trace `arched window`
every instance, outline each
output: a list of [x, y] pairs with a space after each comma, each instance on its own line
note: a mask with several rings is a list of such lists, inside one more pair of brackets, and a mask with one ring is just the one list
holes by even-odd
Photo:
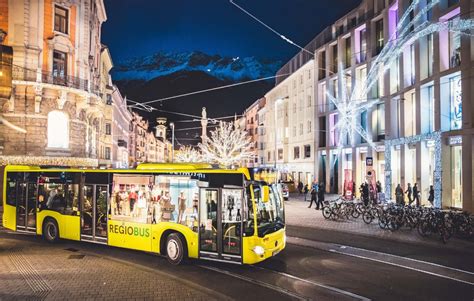
[[59, 111], [53, 111], [48, 114], [48, 147], [55, 148], [62, 148], [67, 149], [69, 146], [69, 120], [68, 116], [64, 113]]

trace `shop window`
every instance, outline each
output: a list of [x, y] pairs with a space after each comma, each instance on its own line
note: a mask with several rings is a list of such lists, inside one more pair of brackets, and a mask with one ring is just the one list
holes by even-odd
[[311, 145], [304, 145], [304, 158], [310, 158], [311, 156]]
[[452, 205], [455, 207], [462, 208], [462, 146], [453, 146], [451, 149], [451, 166], [452, 170], [451, 177], [451, 186], [452, 192], [451, 190]]
[[68, 34], [68, 18], [69, 12], [67, 9], [57, 6], [55, 6], [54, 25], [54, 30], [65, 34]]
[[58, 148], [67, 149], [69, 146], [69, 120], [68, 116], [64, 113], [59, 111], [51, 111], [48, 115], [48, 127], [47, 131], [48, 135], [48, 147], [53, 148]]

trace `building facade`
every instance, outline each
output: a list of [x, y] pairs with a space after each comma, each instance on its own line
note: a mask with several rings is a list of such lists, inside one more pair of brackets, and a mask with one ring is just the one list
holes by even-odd
[[129, 168], [129, 155], [130, 133], [130, 128], [132, 117], [132, 115], [127, 106], [126, 99], [124, 99], [116, 86], [114, 86], [114, 90], [112, 94], [113, 121], [112, 126], [112, 138], [113, 142], [112, 149], [112, 157], [113, 167], [118, 168]]
[[10, 97], [0, 99], [1, 112], [4, 122], [0, 126], [1, 164], [41, 164], [85, 166], [98, 166], [99, 155], [100, 126], [102, 122], [106, 104], [100, 93], [101, 53], [101, 24], [107, 20], [103, 0], [55, 1], [51, 0], [35, 1], [12, 1], [2, 0], [0, 4], [1, 28], [7, 35], [3, 44], [13, 48], [12, 77], [12, 91]]
[[100, 67], [100, 78], [99, 87], [100, 95], [105, 106], [100, 119], [99, 120], [99, 138], [98, 151], [99, 167], [113, 167], [112, 160], [113, 138], [112, 131], [113, 117], [112, 94], [114, 93], [114, 89], [110, 72], [113, 67], [112, 59], [109, 50], [106, 46], [102, 45]]
[[259, 115], [258, 113], [260, 109], [265, 106], [265, 97], [263, 97], [254, 102], [251, 106], [246, 109], [240, 119], [240, 123], [239, 127], [245, 130], [250, 138], [252, 143], [251, 149], [254, 153], [254, 158], [245, 160], [245, 162], [243, 162], [244, 166], [251, 167], [259, 167], [259, 150], [258, 139], [259, 135], [258, 131], [259, 123]]
[[[473, 69], [473, 42], [470, 36], [443, 29], [413, 40], [404, 49], [387, 71], [377, 75], [373, 85], [362, 97], [367, 101], [360, 104], [366, 108], [350, 118], [358, 129], [363, 129], [366, 134], [362, 135], [354, 131], [347, 137], [339, 137], [338, 120], [344, 118], [333, 99], [340, 99], [342, 94], [351, 93], [358, 83], [363, 82], [376, 62], [380, 52], [397, 36], [397, 24], [413, 1], [405, 0], [364, 0], [359, 6], [319, 34], [304, 48], [309, 51], [299, 53], [279, 70], [276, 86], [266, 94], [267, 105], [259, 111], [259, 153], [261, 163], [280, 167], [283, 175], [291, 173], [293, 180], [301, 180], [304, 175], [294, 175], [296, 145], [305, 145], [307, 140], [298, 140], [301, 126], [307, 116], [294, 114], [294, 101], [301, 101], [298, 83], [306, 68], [313, 69], [313, 78], [302, 86], [308, 87], [307, 96], [311, 85], [315, 101], [312, 122], [313, 134], [314, 156], [307, 164], [314, 164], [314, 178], [325, 183], [325, 191], [335, 193], [345, 193], [354, 181], [357, 186], [366, 181], [380, 181], [388, 198], [394, 198], [394, 188], [399, 184], [405, 189], [416, 182], [421, 192], [421, 204], [427, 204], [428, 190], [433, 184], [435, 192], [435, 204], [444, 207], [455, 207], [470, 211], [474, 210], [473, 163], [473, 135], [474, 109], [471, 91], [474, 86]], [[431, 1], [420, 0], [415, 3], [415, 8], [408, 21], [414, 19], [413, 31], [416, 26], [424, 22], [457, 22], [463, 19], [474, 19], [472, 0], [441, 0], [428, 10], [423, 10]], [[341, 75], [345, 78], [345, 85], [341, 83]], [[296, 97], [293, 87], [296, 79]]]
[[260, 130], [263, 134], [263, 156], [259, 159], [269, 166], [274, 165], [280, 170], [282, 180], [301, 182], [310, 185], [315, 179], [315, 141], [314, 126], [316, 102], [314, 100], [314, 60], [310, 60], [281, 82], [265, 95], [266, 103], [264, 122], [260, 124]]

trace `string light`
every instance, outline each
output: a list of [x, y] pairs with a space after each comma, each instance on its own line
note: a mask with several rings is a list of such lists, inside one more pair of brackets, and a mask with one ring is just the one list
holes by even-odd
[[206, 139], [204, 143], [199, 143], [198, 147], [200, 148], [203, 158], [205, 162], [217, 163], [224, 166], [229, 167], [240, 165], [241, 162], [246, 159], [252, 159], [255, 155], [251, 148], [253, 144], [246, 131], [234, 127], [234, 124], [230, 122], [220, 122], [219, 127], [211, 131], [211, 135]]

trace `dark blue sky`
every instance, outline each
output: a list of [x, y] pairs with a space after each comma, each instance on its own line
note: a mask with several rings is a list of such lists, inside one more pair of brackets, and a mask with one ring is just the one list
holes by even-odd
[[[110, 49], [114, 60], [141, 55], [148, 55], [160, 50], [170, 51], [189, 51], [198, 50], [211, 54], [217, 54], [229, 56], [251, 56], [287, 60], [298, 52], [297, 48], [288, 44], [225, 0], [105, 0], [108, 19], [103, 25], [102, 40]], [[302, 46], [306, 44], [323, 29], [358, 5], [361, 0], [236, 0], [234, 1], [283, 34]]]

